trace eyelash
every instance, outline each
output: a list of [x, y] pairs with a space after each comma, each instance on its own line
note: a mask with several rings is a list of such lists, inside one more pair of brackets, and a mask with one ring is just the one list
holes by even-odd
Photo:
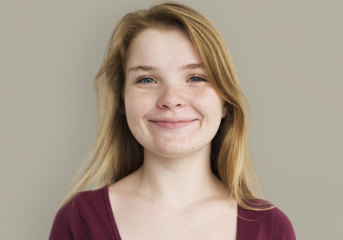
[[[151, 79], [155, 81], [153, 77], [146, 76], [142, 76], [144, 77], [139, 78], [137, 82], [137, 83], [141, 82], [145, 79]], [[194, 75], [189, 79], [193, 78], [197, 78], [201, 80], [202, 81], [198, 81], [196, 82], [208, 81], [203, 78], [199, 76], [195, 75]], [[150, 84], [148, 83], [142, 83], [145, 84]]]

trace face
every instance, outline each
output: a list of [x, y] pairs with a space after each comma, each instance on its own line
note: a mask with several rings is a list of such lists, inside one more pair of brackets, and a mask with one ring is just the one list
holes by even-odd
[[127, 54], [125, 88], [125, 113], [130, 130], [139, 143], [144, 147], [144, 151], [167, 157], [185, 157], [205, 147], [210, 147], [211, 141], [218, 130], [221, 120], [226, 114], [223, 101], [216, 92], [210, 82], [192, 43], [188, 36], [180, 30], [162, 30], [149, 29], [141, 31], [132, 41]]

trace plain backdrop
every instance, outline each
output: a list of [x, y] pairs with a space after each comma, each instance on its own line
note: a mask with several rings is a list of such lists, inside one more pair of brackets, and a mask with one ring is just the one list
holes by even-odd
[[[341, 238], [342, 216], [342, 138], [343, 134], [342, 91], [343, 22], [342, 1], [293, 0], [281, 1], [186, 0], [181, 2], [194, 8], [211, 20], [223, 35], [230, 51], [241, 84], [251, 103], [252, 111], [250, 141], [256, 171], [265, 198], [277, 205], [291, 220], [298, 239], [337, 239]], [[42, 1], [2, 1], [0, 3], [0, 143], [0, 180], [1, 184], [0, 213], [0, 239], [27, 240], [48, 239], [53, 216], [64, 196], [67, 185], [76, 169], [92, 145], [96, 130], [96, 103], [92, 83], [102, 62], [110, 36], [119, 19], [130, 11], [148, 7], [156, 1], [144, 0], [106, 1]]]

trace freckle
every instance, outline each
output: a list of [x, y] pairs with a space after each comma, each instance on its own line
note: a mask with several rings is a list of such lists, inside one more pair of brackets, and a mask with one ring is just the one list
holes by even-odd
[[151, 202], [153, 202], [152, 200]]

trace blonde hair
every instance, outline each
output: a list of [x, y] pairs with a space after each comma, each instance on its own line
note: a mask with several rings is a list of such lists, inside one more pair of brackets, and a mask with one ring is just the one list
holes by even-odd
[[81, 191], [93, 184], [98, 188], [115, 183], [138, 169], [143, 163], [143, 148], [133, 136], [126, 121], [124, 106], [125, 66], [127, 50], [131, 41], [137, 34], [145, 29], [152, 28], [169, 30], [174, 29], [180, 29], [187, 33], [193, 43], [197, 53], [202, 61], [215, 89], [224, 100], [228, 111], [227, 115], [222, 119], [217, 134], [213, 137], [210, 162], [213, 173], [223, 182], [242, 208], [252, 210], [261, 210], [272, 209], [262, 201], [248, 201], [252, 200], [263, 200], [262, 196], [258, 198], [257, 192], [262, 195], [252, 163], [248, 142], [248, 130], [250, 110], [248, 101], [240, 88], [230, 55], [223, 38], [214, 25], [206, 18], [198, 12], [184, 4], [168, 1], [153, 6], [147, 10], [139, 10], [126, 14], [120, 21], [113, 32], [107, 50], [107, 55], [95, 79], [94, 84], [97, 100], [97, 138], [89, 157], [90, 162], [84, 162], [86, 168], [72, 188], [62, 204], [64, 206]]

